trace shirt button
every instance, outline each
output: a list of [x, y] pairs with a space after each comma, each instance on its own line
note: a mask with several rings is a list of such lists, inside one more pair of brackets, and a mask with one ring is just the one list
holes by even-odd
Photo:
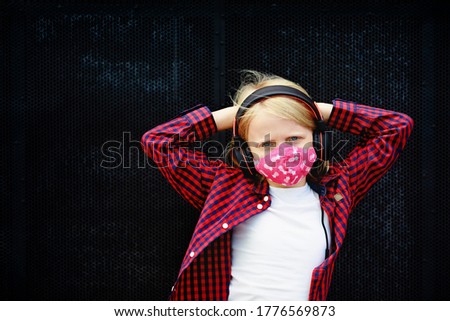
[[190, 257], [194, 257], [195, 253], [195, 252], [192, 251], [190, 254]]
[[258, 209], [262, 209], [263, 207], [263, 205], [262, 204], [258, 204], [257, 207]]
[[266, 197], [265, 195], [263, 199], [266, 203], [269, 199], [269, 198], [266, 194]]
[[339, 193], [338, 193], [334, 195], [334, 198], [337, 200], [335, 201], [339, 201], [343, 199], [343, 196]]
[[226, 223], [225, 223], [221, 226], [225, 229], [227, 229], [228, 228], [228, 224]]

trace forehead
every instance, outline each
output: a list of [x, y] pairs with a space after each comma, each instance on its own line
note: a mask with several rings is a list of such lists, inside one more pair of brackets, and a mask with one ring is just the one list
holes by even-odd
[[290, 135], [307, 135], [312, 132], [310, 129], [297, 123], [296, 121], [289, 119], [285, 119], [268, 112], [264, 110], [261, 110], [256, 113], [251, 121], [250, 120], [248, 131], [248, 141], [261, 141], [265, 139], [269, 134], [271, 139], [284, 139]]

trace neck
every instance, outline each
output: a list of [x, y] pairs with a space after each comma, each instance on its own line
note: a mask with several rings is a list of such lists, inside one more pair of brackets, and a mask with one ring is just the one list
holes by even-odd
[[306, 182], [306, 177], [304, 177], [304, 178], [297, 183], [297, 184], [289, 186], [282, 185], [274, 182], [268, 179], [267, 181], [269, 185], [269, 186], [273, 187], [282, 188], [289, 188], [300, 187], [305, 186]]

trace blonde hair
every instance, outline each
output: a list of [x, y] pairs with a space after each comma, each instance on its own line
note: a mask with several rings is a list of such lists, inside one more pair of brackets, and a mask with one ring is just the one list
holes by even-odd
[[[248, 131], [250, 123], [255, 116], [262, 110], [284, 119], [293, 120], [299, 124], [313, 131], [316, 129], [314, 114], [303, 102], [288, 96], [276, 96], [260, 100], [249, 108], [239, 120], [239, 126], [237, 135], [246, 141], [248, 140]], [[240, 106], [247, 97], [256, 90], [267, 86], [278, 85], [282, 85], [292, 87], [302, 92], [311, 98], [307, 92], [303, 87], [296, 83], [276, 75], [250, 70], [242, 70], [241, 83], [234, 96], [231, 98], [235, 106]], [[328, 170], [328, 162], [322, 162], [314, 175], [310, 173], [310, 178], [317, 182]], [[226, 159], [229, 164], [240, 165], [235, 162], [232, 151], [234, 144], [232, 140], [226, 151]]]

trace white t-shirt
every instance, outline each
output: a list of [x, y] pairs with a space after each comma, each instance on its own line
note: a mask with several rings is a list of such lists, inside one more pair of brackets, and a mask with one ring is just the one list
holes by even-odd
[[[229, 291], [229, 301], [240, 300], [244, 301], [257, 300], [263, 301], [308, 300], [312, 272], [315, 267], [322, 263], [325, 257], [326, 244], [319, 198], [318, 194], [311, 189], [306, 183], [303, 187], [281, 188], [269, 187], [271, 198], [271, 206], [262, 212], [235, 227], [232, 232], [232, 265], [231, 272], [232, 276]], [[324, 223], [330, 241], [330, 229], [327, 215], [324, 211]]]

